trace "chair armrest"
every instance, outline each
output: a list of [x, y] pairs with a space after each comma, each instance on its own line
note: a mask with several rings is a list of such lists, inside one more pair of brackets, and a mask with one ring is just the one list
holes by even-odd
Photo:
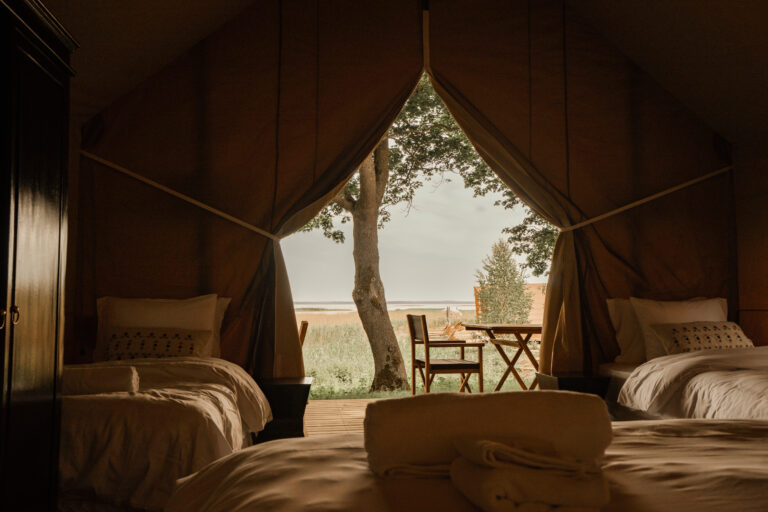
[[482, 342], [474, 342], [452, 341], [430, 341], [429, 346], [437, 348], [444, 347], [482, 347], [486, 344]]

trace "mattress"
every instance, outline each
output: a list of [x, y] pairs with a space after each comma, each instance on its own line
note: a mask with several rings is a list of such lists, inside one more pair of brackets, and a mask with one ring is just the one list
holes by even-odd
[[637, 367], [625, 381], [618, 398], [618, 404], [657, 415], [672, 417], [727, 419], [768, 419], [768, 347], [755, 347], [717, 350], [708, 350], [670, 355], [653, 359]]
[[139, 391], [70, 396], [63, 397], [60, 460], [60, 491], [70, 503], [83, 499], [111, 506], [130, 507], [143, 510], [162, 510], [177, 479], [200, 469], [211, 462], [249, 445], [250, 432], [259, 432], [271, 418], [271, 409], [263, 393], [242, 368], [222, 359], [185, 357], [181, 358], [133, 360], [125, 362], [96, 363], [97, 367], [135, 366], [139, 375]]
[[[307, 511], [410, 511], [437, 510], [458, 512], [476, 510], [447, 479], [380, 479], [369, 470], [361, 434], [340, 435], [279, 440], [246, 449], [211, 464], [196, 474], [182, 479], [166, 508], [166, 512], [239, 512], [266, 510], [278, 512]], [[606, 453], [604, 470], [611, 486], [611, 502], [604, 510], [614, 512], [677, 512], [688, 510], [703, 512], [734, 510], [747, 512], [768, 511], [768, 464], [768, 422], [750, 421], [662, 420], [614, 423], [614, 439]]]

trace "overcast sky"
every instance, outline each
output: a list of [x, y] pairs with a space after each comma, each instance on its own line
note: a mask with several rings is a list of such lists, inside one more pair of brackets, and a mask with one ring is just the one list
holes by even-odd
[[[392, 208], [392, 219], [379, 233], [381, 273], [388, 301], [473, 301], [474, 276], [484, 257], [490, 252], [492, 244], [502, 237], [502, 228], [521, 222], [523, 215], [521, 208], [509, 211], [493, 204], [498, 195], [473, 199], [471, 190], [465, 190], [461, 178], [448, 182], [431, 181], [417, 192], [412, 209], [406, 214], [401, 204]], [[351, 301], [354, 276], [352, 249], [351, 224], [346, 224], [347, 241], [343, 244], [337, 244], [324, 237], [321, 232], [297, 233], [283, 240], [282, 244], [295, 302]], [[529, 278], [528, 282], [544, 282], [545, 278]]]

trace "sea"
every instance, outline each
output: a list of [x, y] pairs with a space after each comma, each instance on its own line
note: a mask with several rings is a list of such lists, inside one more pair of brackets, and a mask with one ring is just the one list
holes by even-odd
[[[388, 301], [387, 306], [390, 311], [413, 309], [431, 309], [444, 310], [447, 306], [461, 311], [475, 311], [475, 305], [473, 301]], [[293, 307], [297, 310], [318, 310], [341, 311], [356, 311], [355, 303], [349, 301], [329, 302], [295, 302]]]

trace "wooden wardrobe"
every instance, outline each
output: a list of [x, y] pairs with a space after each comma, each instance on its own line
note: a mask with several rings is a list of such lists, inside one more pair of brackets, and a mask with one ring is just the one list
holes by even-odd
[[0, 419], [0, 477], [2, 496], [0, 509], [7, 511], [54, 510], [56, 498], [59, 426], [64, 261], [66, 238], [66, 190], [69, 102], [69, 55], [74, 48], [74, 42], [39, 1], [33, 0], [0, 0], [0, 169], [2, 173], [0, 184], [0, 317], [2, 348], [2, 415]]

